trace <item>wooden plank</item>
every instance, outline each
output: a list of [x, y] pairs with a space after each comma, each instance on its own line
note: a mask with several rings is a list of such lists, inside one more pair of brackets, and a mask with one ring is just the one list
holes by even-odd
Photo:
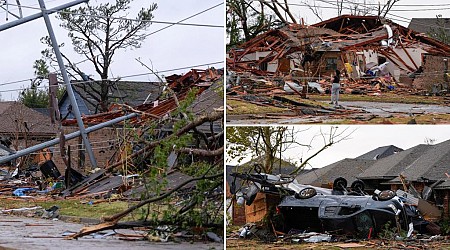
[[403, 45], [403, 44], [401, 41], [400, 44], [402, 48], [410, 60], [413, 64], [415, 67], [417, 71], [419, 68], [414, 61], [409, 53]]

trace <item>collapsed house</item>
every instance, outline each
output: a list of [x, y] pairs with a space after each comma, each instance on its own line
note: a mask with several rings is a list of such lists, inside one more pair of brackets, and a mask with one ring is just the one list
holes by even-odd
[[[65, 190], [59, 194], [66, 196], [100, 196], [113, 192], [119, 192], [138, 197], [145, 189], [138, 185], [133, 192], [129, 190], [134, 183], [140, 184], [134, 180], [139, 177], [135, 174], [145, 171], [148, 163], [146, 159], [152, 151], [144, 141], [160, 141], [172, 136], [178, 132], [179, 127], [174, 127], [176, 122], [182, 120], [187, 120], [187, 114], [192, 118], [200, 118], [216, 113], [218, 118], [204, 119], [187, 131], [194, 134], [188, 146], [192, 148], [173, 149], [167, 160], [167, 191], [191, 177], [176, 170], [177, 161], [202, 161], [215, 162], [215, 158], [223, 154], [223, 125], [222, 121], [223, 99], [221, 95], [223, 71], [212, 68], [207, 70], [194, 69], [183, 75], [174, 75], [167, 79], [172, 92], [168, 93], [162, 91], [163, 83], [158, 83], [156, 89], [149, 89], [146, 93], [141, 87], [145, 85], [140, 83], [134, 91], [124, 91], [124, 86], [133, 87], [133, 83], [127, 82], [117, 93], [123, 96], [122, 100], [113, 99], [113, 103], [108, 112], [90, 114], [95, 106], [84, 98], [79, 86], [76, 91], [77, 103], [86, 104], [86, 113], [82, 115], [83, 123], [87, 126], [93, 126], [133, 113], [139, 114], [125, 121], [102, 128], [89, 134], [93, 149], [99, 168], [93, 170], [80, 136], [67, 140], [63, 140], [59, 146], [48, 148], [47, 158], [39, 162], [39, 167], [33, 170], [41, 173], [29, 173], [23, 183], [26, 187], [36, 185], [30, 179], [35, 179], [41, 176], [55, 180], [65, 179]], [[46, 128], [45, 137], [39, 137], [39, 142], [50, 140], [55, 137], [57, 130], [50, 122], [50, 118], [23, 106], [27, 113], [17, 112], [17, 107], [13, 113], [10, 102], [6, 104], [2, 114], [6, 116], [21, 114], [27, 123], [21, 123], [16, 126], [10, 124], [2, 129], [2, 133], [10, 134], [31, 139], [44, 133], [37, 133], [39, 128]], [[71, 117], [70, 109], [66, 109], [61, 124], [65, 135], [78, 130], [77, 121]], [[2, 183], [3, 194], [10, 194], [23, 185]], [[190, 105], [185, 107], [183, 113], [174, 113], [187, 97]], [[209, 155], [196, 155], [193, 149], [202, 149], [214, 152]], [[60, 103], [60, 110], [67, 108], [68, 99], [66, 94]], [[114, 175], [110, 172], [118, 173], [126, 163], [130, 167], [120, 175]], [[147, 126], [154, 121], [161, 121], [158, 125], [151, 129]], [[3, 154], [10, 155], [15, 153], [7, 150], [1, 150]], [[23, 126], [27, 133], [17, 130], [17, 126]], [[127, 95], [131, 102], [122, 102]], [[25, 175], [19, 175], [15, 178], [25, 178]], [[136, 96], [136, 92], [145, 92], [139, 93], [140, 99]], [[192, 187], [192, 183], [188, 183], [187, 187]], [[186, 153], [191, 156], [185, 158]]]
[[[84, 111], [83, 120], [84, 124], [91, 126], [104, 122], [132, 113], [139, 113], [139, 116], [117, 124], [100, 129], [89, 134], [94, 146], [94, 154], [98, 162], [103, 166], [108, 166], [114, 163], [118, 156], [117, 151], [121, 142], [117, 135], [122, 135], [131, 128], [137, 129], [148, 121], [162, 119], [178, 108], [179, 102], [184, 100], [191, 89], [197, 88], [196, 97], [189, 110], [196, 116], [210, 113], [223, 106], [223, 99], [220, 94], [222, 71], [213, 68], [205, 70], [194, 69], [182, 75], [173, 75], [166, 78], [169, 87], [173, 90], [174, 95], [163, 94], [164, 83], [127, 82], [116, 84], [111, 93], [112, 102], [108, 112], [98, 113], [98, 103], [87, 95], [81, 86], [75, 85], [76, 98], [81, 107], [80, 112]], [[87, 166], [91, 165], [80, 136], [74, 139], [66, 141], [66, 145], [71, 145], [77, 156], [73, 160], [72, 164], [81, 170], [91, 171]], [[69, 100], [65, 94], [59, 104], [62, 120], [63, 127], [66, 134], [73, 132], [78, 130], [77, 121], [69, 111]], [[221, 122], [214, 122], [212, 131], [207, 123], [198, 128], [208, 136], [219, 134], [223, 130]], [[170, 124], [160, 129], [159, 138], [163, 138], [173, 130]], [[57, 166], [63, 169], [64, 163], [62, 157], [56, 156], [54, 160]], [[123, 128], [125, 123], [130, 128]]]
[[290, 24], [278, 29], [268, 31], [229, 51], [227, 59], [227, 66], [229, 70], [239, 75], [249, 73], [255, 76], [272, 77], [284, 77], [298, 71], [301, 79], [316, 80], [328, 76], [338, 69], [346, 73], [348, 79], [358, 82], [370, 77], [382, 76], [383, 81], [400, 83], [420, 89], [432, 89], [431, 83], [441, 85], [435, 88], [447, 88], [447, 86], [442, 86], [447, 80], [445, 73], [448, 68], [448, 63], [447, 59], [450, 55], [450, 46], [431, 38], [426, 35], [404, 27], [391, 21], [374, 16], [363, 16], [343, 15], [309, 26], [298, 24]]

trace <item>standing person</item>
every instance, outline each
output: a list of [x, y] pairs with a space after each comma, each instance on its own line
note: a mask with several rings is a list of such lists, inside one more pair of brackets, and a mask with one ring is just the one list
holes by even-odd
[[331, 92], [331, 103], [329, 104], [334, 104], [335, 108], [336, 107], [340, 106], [338, 105], [340, 86], [340, 71], [336, 69], [335, 75], [333, 78]]

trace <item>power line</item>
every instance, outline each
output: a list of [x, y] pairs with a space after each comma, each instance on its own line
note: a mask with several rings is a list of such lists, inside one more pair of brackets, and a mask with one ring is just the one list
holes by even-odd
[[[218, 64], [224, 63], [224, 61], [218, 61], [216, 62], [208, 63], [189, 66], [177, 68], [158, 71], [155, 71], [156, 74], [164, 73], [169, 72], [186, 69], [190, 69], [198, 67], [215, 65]], [[120, 79], [129, 78], [133, 77], [149, 75], [153, 75], [155, 73], [148, 72], [147, 73], [143, 73], [130, 75], [120, 77], [105, 79], [112, 81]], [[28, 88], [17, 88], [19, 89], [1, 90], [0, 89], [0, 93], [22, 91]], [[8, 82], [0, 85], [8, 85], [20, 82], [28, 81], [31, 79], [24, 79], [26, 80], [21, 80], [12, 82]], [[74, 82], [70, 84], [72, 85], [83, 84], [88, 83], [93, 81], [78, 81], [80, 82]], [[34, 88], [48, 88], [48, 86], [37, 86]], [[60, 86], [65, 86], [65, 84], [60, 84]]]
[[[220, 3], [215, 5], [199, 12], [181, 20], [173, 24], [171, 24], [167, 26], [148, 34], [144, 36], [147, 37], [163, 30], [169, 28], [173, 26], [177, 23], [179, 23], [199, 15], [209, 11], [219, 6], [223, 5], [223, 2]], [[184, 69], [192, 67], [197, 67], [210, 65], [214, 65], [219, 63], [223, 63], [223, 62], [224, 61], [206, 64], [191, 66], [177, 69], [160, 71], [155, 73], [161, 73], [178, 70]], [[11, 82], [1, 83], [0, 86], [9, 85], [28, 81], [32, 81], [35, 77], [34, 78], [30, 78]], [[78, 62], [72, 63], [75, 65], [88, 61], [90, 59], [85, 59]], [[12, 90], [8, 91], [0, 91], [1, 92], [12, 92]], [[56, 73], [60, 71], [61, 70], [58, 70], [51, 73]], [[149, 75], [147, 74], [139, 74], [138, 76], [145, 75]], [[47, 2], [57, 1], [55, 0], [51, 0]], [[35, 8], [40, 10], [42, 10], [39, 8]], [[24, 90], [25, 88], [21, 89], [19, 90]], [[127, 78], [125, 77], [120, 77], [123, 78]], [[131, 77], [133, 76], [128, 76]]]
[[[146, 20], [120, 17], [116, 17], [110, 16], [112, 17], [105, 16], [86, 14], [77, 13], [65, 11], [54, 11], [57, 13], [62, 13], [66, 14], [82, 16], [86, 17], [103, 18], [108, 18], [114, 20], [122, 20], [127, 21], [144, 22], [162, 24], [170, 24], [171, 26], [176, 25], [192, 26], [201, 27], [223, 28], [225, 26], [221, 25], [204, 24], [190, 23], [172, 22], [164, 21]], [[45, 11], [48, 9], [43, 9], [36, 7], [20, 5], [23, 9], [24, 8], [32, 9], [37, 10]], [[19, 5], [13, 4], [8, 4], [14, 6], [19, 6]], [[224, 4], [222, 3], [217, 6]]]
[[[216, 5], [206, 9], [188, 17], [181, 20], [175, 23], [179, 23], [187, 20], [201, 14], [211, 10], [221, 5], [223, 5], [223, 2], [220, 3]], [[144, 36], [147, 37], [161, 31], [166, 29], [175, 25], [176, 24], [172, 24], [167, 26], [150, 33]]]
[[[223, 4], [223, 2], [208, 8], [204, 10], [192, 15], [177, 22], [178, 23], [189, 19], [204, 13], [213, 9]], [[153, 32], [149, 34], [145, 35], [145, 37], [147, 37], [163, 30], [171, 27], [175, 25], [174, 24], [170, 24], [172, 25], [169, 25]], [[83, 63], [90, 60], [89, 57], [78, 62], [73, 63], [73, 65], [77, 65], [78, 64]], [[51, 73], [55, 73], [60, 71], [61, 70], [57, 70], [57, 71]], [[101, 54], [99, 54], [95, 56], [99, 56]]]
[[[433, 7], [446, 6], [450, 6], [450, 4], [395, 4], [394, 7], [396, 6], [401, 7]], [[354, 4], [370, 6], [379, 6], [379, 4], [373, 3], [363, 3], [357, 2], [345, 1]], [[335, 3], [335, 1], [327, 1], [323, 0], [322, 2]]]
[[[440, 28], [446, 30], [450, 30], [450, 28], [446, 28], [441, 26], [435, 25], [431, 25], [418, 21], [417, 24], [421, 24], [423, 26], [435, 28]], [[393, 16], [404, 19], [406, 20], [398, 20], [396, 21], [409, 22], [413, 19], [389, 13], [391, 12], [388, 12], [387, 15]], [[336, 10], [338, 6], [336, 3], [323, 0], [317, 0], [317, 1], [336, 6]], [[352, 10], [354, 10], [353, 9], [347, 6], [343, 5], [343, 9]], [[348, 2], [352, 3], [353, 2], [347, 1]], [[317, 6], [321, 8], [323, 7], [319, 6]], [[359, 5], [363, 5], [365, 4], [361, 4]], [[394, 18], [393, 20], [395, 20]]]

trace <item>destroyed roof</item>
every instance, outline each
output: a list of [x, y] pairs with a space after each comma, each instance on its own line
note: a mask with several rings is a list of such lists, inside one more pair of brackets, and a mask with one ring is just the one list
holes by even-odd
[[[161, 93], [162, 89], [162, 84], [159, 82], [148, 82], [126, 81], [118, 81], [113, 84], [108, 95], [110, 103], [126, 104], [132, 106], [136, 106], [142, 104], [146, 101], [150, 103], [157, 99]], [[100, 84], [84, 83], [85, 82], [80, 83], [74, 82], [73, 87], [74, 92], [81, 114], [87, 115], [99, 113], [99, 102], [92, 97], [92, 94], [98, 98], [100, 96], [94, 92], [100, 92]], [[67, 108], [70, 103], [67, 92], [65, 92], [59, 103], [61, 115], [63, 118], [67, 113]], [[73, 119], [74, 115], [69, 115], [67, 119]]]
[[441, 27], [445, 29], [445, 33], [449, 36], [450, 36], [450, 18], [439, 18], [439, 20], [443, 23], [439, 23], [437, 18], [412, 18], [408, 26], [408, 28], [413, 30], [417, 32], [428, 34], [434, 30], [442, 30], [438, 28]]
[[217, 81], [212, 83], [210, 87], [201, 93], [191, 105], [190, 108], [194, 114], [198, 115], [211, 113], [224, 106], [223, 89], [223, 81]]
[[0, 124], [0, 134], [8, 134], [13, 135], [18, 132], [22, 137], [26, 131], [28, 135], [35, 136], [54, 136], [56, 132], [56, 127], [50, 122], [50, 118], [45, 116], [38, 112], [18, 102], [10, 101], [6, 102], [0, 102], [0, 118], [2, 121]]
[[404, 150], [393, 145], [390, 145], [388, 146], [379, 147], [375, 149], [357, 157], [355, 159], [375, 160], [381, 159], [396, 153], [403, 151]]
[[[409, 28], [407, 28], [388, 19], [381, 19], [377, 16], [365, 16], [343, 15], [314, 24], [313, 26], [318, 27], [328, 28], [343, 34], [348, 34], [351, 39], [357, 38], [358, 42], [353, 46], [365, 46], [371, 44], [377, 43], [382, 40], [387, 38], [387, 34], [383, 29], [383, 24], [388, 24], [394, 32], [394, 37], [398, 35], [402, 36], [402, 43], [407, 41], [412, 42], [412, 41], [419, 42], [421, 46], [426, 46], [427, 52], [435, 54], [449, 55], [450, 46], [426, 35]], [[359, 36], [364, 36], [370, 34], [374, 37], [365, 41], [360, 41]], [[384, 34], [374, 32], [378, 30], [384, 31]], [[430, 48], [425, 45], [431, 46], [436, 48]]]
[[[257, 66], [267, 62], [271, 62], [290, 55], [297, 51], [308, 52], [308, 47], [315, 51], [342, 51], [367, 48], [378, 48], [387, 54], [391, 47], [381, 45], [381, 41], [388, 39], [388, 33], [384, 25], [387, 24], [392, 31], [394, 38], [400, 37], [399, 41], [397, 44], [403, 48], [412, 47], [420, 47], [432, 55], [450, 56], [450, 46], [424, 34], [416, 32], [400, 25], [389, 20], [382, 20], [377, 16], [361, 16], [343, 15], [310, 26], [306, 26], [297, 24], [290, 24], [278, 29], [265, 32], [239, 46], [238, 48], [230, 50], [227, 60], [227, 65], [231, 70], [242, 71], [249, 71], [256, 75], [266, 75], [271, 73], [266, 71], [260, 70]], [[246, 56], [255, 52], [270, 52], [267, 54], [262, 54], [255, 59]]]
[[385, 21], [381, 19], [377, 16], [367, 16], [345, 15], [341, 15], [315, 24], [312, 26], [331, 29], [339, 33], [344, 34], [359, 34], [368, 32], [373, 29], [383, 25]]
[[[132, 107], [125, 107], [117, 104], [112, 107], [110, 111], [98, 114], [84, 116], [83, 120], [85, 124], [96, 124], [114, 119], [115, 118], [123, 116], [130, 113], [138, 113], [141, 115], [137, 118], [128, 119], [129, 124], [139, 124], [147, 119], [158, 119], [171, 112], [177, 108], [177, 103], [171, 94], [164, 99], [159, 99], [154, 102], [139, 105]], [[170, 88], [176, 91], [177, 100], [181, 101], [185, 99], [190, 89], [194, 88], [198, 89], [197, 95], [200, 95], [204, 91], [210, 87], [212, 83], [220, 80], [223, 75], [223, 70], [210, 69], [202, 70], [194, 69], [183, 75], [178, 75], [177, 79], [175, 75], [168, 77], [171, 79], [169, 83]], [[76, 125], [76, 119], [68, 119], [62, 122], [65, 125]]]
[[319, 169], [315, 169], [315, 170], [305, 174], [300, 175], [296, 178], [299, 183], [304, 184], [308, 184], [318, 186], [322, 186], [322, 184], [332, 184], [336, 178], [341, 177], [345, 178], [348, 182], [349, 187], [352, 182], [357, 179], [358, 175], [362, 173], [376, 162], [375, 160], [359, 159], [349, 159], [347, 158], [342, 160]]

